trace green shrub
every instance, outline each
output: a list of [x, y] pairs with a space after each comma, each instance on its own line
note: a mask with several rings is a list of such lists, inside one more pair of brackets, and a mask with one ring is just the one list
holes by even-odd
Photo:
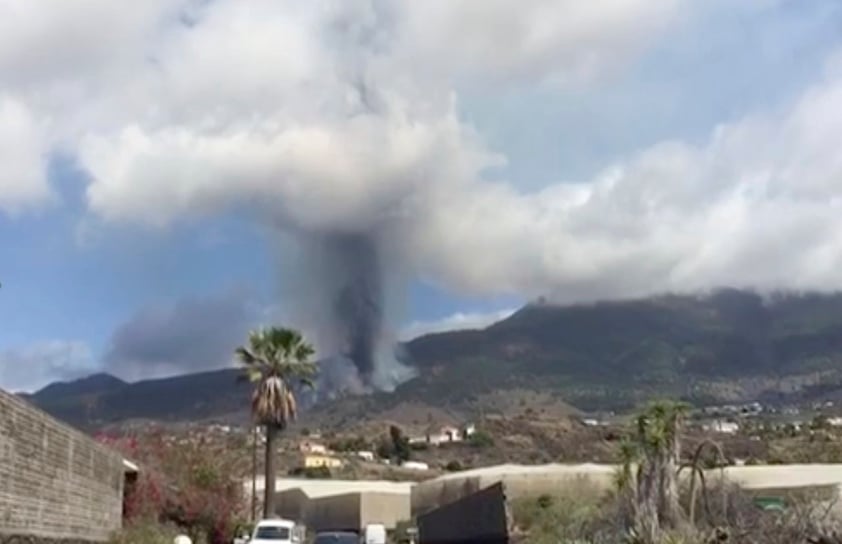
[[601, 520], [606, 517], [606, 509], [602, 494], [596, 487], [586, 484], [579, 484], [574, 488], [560, 489], [557, 493], [515, 499], [512, 503], [512, 512], [516, 525], [527, 533], [529, 543], [542, 544], [587, 540], [592, 528]]
[[446, 470], [452, 472], [457, 472], [463, 470], [462, 464], [457, 460], [451, 460], [446, 464], [445, 469]]
[[492, 437], [488, 433], [481, 431], [476, 431], [469, 437], [468, 442], [472, 447], [479, 448], [486, 448], [490, 447], [494, 445], [494, 441]]
[[174, 539], [180, 532], [175, 528], [154, 523], [140, 523], [127, 526], [111, 537], [110, 544], [172, 544]]

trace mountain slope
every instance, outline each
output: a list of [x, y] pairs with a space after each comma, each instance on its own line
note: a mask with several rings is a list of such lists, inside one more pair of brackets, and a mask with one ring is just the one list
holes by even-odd
[[[318, 406], [313, 413], [337, 420], [368, 417], [399, 411], [402, 403], [463, 412], [495, 410], [507, 402], [494, 394], [504, 391], [519, 391], [518, 404], [530, 403], [529, 391], [544, 394], [583, 409], [623, 409], [654, 396], [670, 395], [705, 402], [809, 396], [817, 392], [830, 393], [842, 386], [842, 294], [777, 294], [765, 299], [749, 291], [721, 290], [706, 296], [662, 296], [643, 299], [561, 307], [543, 303], [530, 304], [506, 319], [483, 330], [455, 331], [424, 336], [407, 343], [406, 351], [419, 372], [418, 377], [402, 385], [392, 394], [380, 393], [361, 398], [346, 398]], [[248, 387], [235, 385], [236, 370], [224, 370], [173, 378], [140, 382], [95, 394], [62, 396], [56, 405], [53, 393], [40, 392], [31, 399], [47, 410], [80, 426], [132, 418], [180, 420], [216, 417], [247, 409]]]

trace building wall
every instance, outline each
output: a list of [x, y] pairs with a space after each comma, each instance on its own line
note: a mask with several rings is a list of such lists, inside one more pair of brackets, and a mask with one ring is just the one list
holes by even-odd
[[107, 540], [113, 531], [121, 528], [122, 518], [124, 473], [122, 458], [85, 435], [61, 423], [13, 395], [0, 390], [0, 544], [15, 542], [72, 544]]
[[605, 466], [580, 466], [546, 465], [542, 467], [535, 466], [527, 473], [518, 472], [517, 467], [511, 472], [504, 467], [491, 467], [484, 472], [467, 471], [464, 475], [457, 473], [436, 479], [419, 483], [412, 488], [411, 495], [412, 514], [417, 516], [468, 496], [499, 482], [504, 482], [508, 499], [516, 499], [523, 496], [535, 496], [543, 494], [551, 494], [565, 488], [577, 489], [585, 486], [608, 490], [613, 484], [613, 467]]
[[368, 524], [383, 524], [389, 530], [395, 529], [399, 523], [411, 519], [410, 494], [383, 492], [369, 492], [360, 494], [360, 522], [361, 528]]
[[368, 524], [381, 523], [389, 530], [394, 529], [398, 523], [410, 520], [410, 498], [408, 493], [378, 492], [354, 492], [307, 499], [303, 507], [294, 503], [300, 496], [291, 491], [276, 495], [286, 503], [285, 507], [286, 513], [293, 513], [296, 507], [302, 508], [304, 515], [300, 518], [291, 518], [305, 523], [310, 531], [343, 530], [360, 531]]
[[326, 467], [331, 468], [337, 468], [342, 466], [342, 460], [328, 456], [316, 455], [307, 455], [304, 459], [304, 466], [308, 468]]
[[510, 528], [512, 524], [510, 513], [508, 509], [506, 488], [502, 482], [498, 483], [419, 516], [417, 520], [420, 544], [467, 544], [480, 542], [488, 544], [503, 544], [509, 541]]
[[309, 500], [306, 507], [306, 518], [305, 522], [309, 530], [314, 531], [341, 530], [358, 530], [360, 526], [360, 493], [349, 493], [347, 494], [328, 496]]

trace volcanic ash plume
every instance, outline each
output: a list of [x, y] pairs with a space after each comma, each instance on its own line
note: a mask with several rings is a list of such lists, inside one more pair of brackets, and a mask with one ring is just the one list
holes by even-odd
[[375, 233], [328, 233], [296, 237], [301, 254], [287, 269], [291, 274], [292, 286], [289, 295], [298, 314], [306, 320], [305, 327], [315, 333], [322, 365], [321, 388], [332, 391], [343, 390], [360, 393], [375, 389], [390, 390], [413, 375], [411, 370], [396, 359], [396, 336], [390, 326], [395, 321], [399, 295], [404, 292], [402, 277], [396, 267], [390, 267], [381, 238]]

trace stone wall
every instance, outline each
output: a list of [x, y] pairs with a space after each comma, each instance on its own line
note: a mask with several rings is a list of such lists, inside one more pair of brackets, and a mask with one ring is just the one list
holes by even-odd
[[89, 544], [91, 541], [64, 539], [58, 539], [34, 536], [18, 535], [0, 535], [0, 544]]
[[14, 395], [0, 390], [0, 544], [22, 543], [33, 544], [73, 544], [108, 540], [112, 532], [121, 527], [123, 498], [124, 470], [122, 457], [80, 432], [58, 421]]

